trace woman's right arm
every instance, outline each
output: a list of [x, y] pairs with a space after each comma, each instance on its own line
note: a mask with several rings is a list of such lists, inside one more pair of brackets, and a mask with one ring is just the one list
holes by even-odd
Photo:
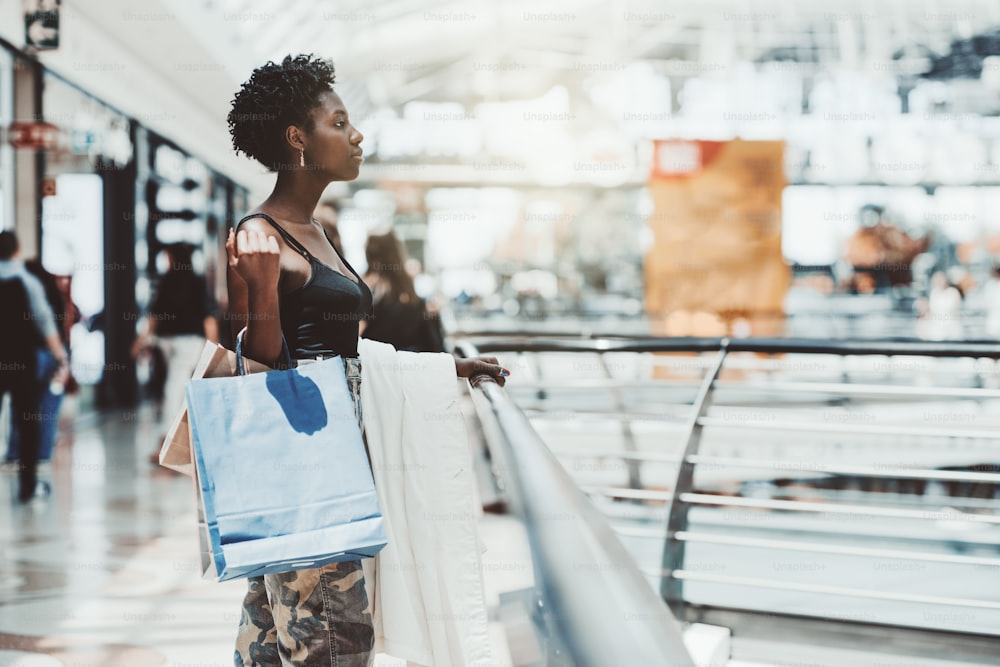
[[243, 344], [245, 357], [273, 366], [280, 360], [282, 348], [282, 335], [279, 312], [280, 247], [276, 238], [248, 224], [237, 233], [231, 230], [226, 244], [228, 259], [228, 286], [231, 322], [235, 333], [246, 326]]

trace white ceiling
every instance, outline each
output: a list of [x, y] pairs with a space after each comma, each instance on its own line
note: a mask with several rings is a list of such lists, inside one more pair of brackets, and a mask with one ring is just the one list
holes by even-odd
[[297, 52], [313, 52], [335, 59], [341, 88], [349, 89], [355, 106], [397, 108], [411, 100], [459, 102], [469, 107], [480, 101], [534, 98], [561, 83], [573, 94], [596, 75], [633, 62], [647, 62], [661, 75], [680, 78], [703, 72], [706, 63], [725, 68], [779, 51], [823, 63], [864, 64], [888, 60], [899, 47], [921, 44], [944, 53], [952, 37], [968, 36], [1000, 25], [1000, 3], [995, 0], [635, 0], [474, 0], [461, 2], [405, 0], [371, 1], [191, 0], [182, 17], [199, 32], [206, 46], [233, 71], [248, 71], [265, 60]]
[[[675, 106], [684, 80], [697, 75], [725, 74], [742, 62], [795, 56], [805, 72], [842, 66], [870, 72], [901, 48], [919, 45], [930, 53], [947, 53], [951, 40], [1000, 27], [1000, 2], [989, 0], [583, 0], [468, 0], [464, 2], [401, 0], [181, 0], [103, 0], [99, 3], [64, 3], [67, 48], [76, 36], [80, 48], [42, 55], [42, 59], [99, 96], [147, 123], [238, 180], [258, 190], [271, 182], [256, 165], [231, 154], [225, 120], [233, 93], [256, 66], [289, 53], [316, 53], [334, 59], [338, 73], [337, 88], [356, 120], [379, 112], [402, 116], [404, 106], [413, 102], [453, 102], [470, 112], [481, 102], [537, 100], [557, 89], [590, 132], [601, 129], [611, 116], [594, 112], [594, 90], [617, 90], [608, 82], [626, 67], [641, 63], [651, 75], [639, 79], [640, 86], [669, 88]], [[117, 61], [129, 57], [143, 65], [120, 74], [78, 71], [77, 61], [111, 59], [89, 53], [100, 44]], [[536, 125], [537, 135], [524, 140], [537, 151], [562, 152], [559, 142], [545, 149], [548, 127]], [[13, 16], [13, 0], [0, 0]]]

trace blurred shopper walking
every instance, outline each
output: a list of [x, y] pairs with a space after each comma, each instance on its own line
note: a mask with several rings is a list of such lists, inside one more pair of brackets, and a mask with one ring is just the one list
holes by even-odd
[[[58, 431], [59, 413], [65, 393], [74, 391], [75, 384], [70, 376], [67, 384], [55, 380], [49, 381], [55, 374], [58, 369], [58, 359], [43, 342], [36, 350], [36, 375], [41, 388], [39, 415], [40, 440], [38, 462], [42, 464], [50, 461], [55, 447]], [[60, 338], [65, 349], [69, 349], [69, 329], [66, 325], [68, 313], [67, 304], [60, 289], [55, 276], [46, 271], [39, 259], [24, 261], [25, 269], [38, 279], [44, 290], [47, 302], [52, 310]], [[19, 461], [21, 431], [17, 420], [12, 419], [9, 444], [6, 459], [9, 463]]]
[[389, 229], [386, 233], [370, 235], [366, 243], [366, 258], [369, 270], [364, 279], [371, 287], [374, 297], [373, 313], [363, 326], [362, 335], [366, 338], [390, 344], [400, 350], [419, 352], [445, 352], [442, 328], [438, 314], [429, 310], [425, 301], [419, 298], [415, 290], [413, 278], [406, 269], [406, 256], [401, 244], [393, 231]]
[[133, 358], [154, 344], [160, 348], [166, 362], [166, 377], [164, 383], [162, 409], [158, 411], [157, 419], [160, 435], [160, 442], [150, 457], [151, 462], [156, 463], [161, 445], [171, 421], [184, 404], [185, 383], [193, 373], [206, 339], [214, 342], [218, 340], [218, 327], [204, 277], [195, 273], [192, 264], [193, 247], [187, 244], [174, 244], [166, 248], [170, 267], [161, 280], [143, 328], [133, 345], [132, 352]]
[[[20, 433], [18, 474], [19, 482], [18, 500], [28, 502], [38, 495], [47, 494], [47, 488], [37, 482], [37, 466], [41, 441], [41, 418], [40, 409], [43, 385], [48, 382], [64, 383], [68, 377], [68, 354], [59, 336], [52, 310], [47, 301], [42, 284], [26, 270], [24, 263], [18, 260], [19, 244], [16, 235], [10, 231], [0, 232], [0, 314], [4, 324], [0, 329], [0, 397], [8, 393], [11, 397], [11, 411]], [[39, 379], [37, 349], [44, 344], [56, 360], [56, 367], [50, 376]]]

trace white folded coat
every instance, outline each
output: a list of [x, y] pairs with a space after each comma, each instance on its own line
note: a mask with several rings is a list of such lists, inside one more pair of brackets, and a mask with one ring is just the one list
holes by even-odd
[[362, 366], [361, 395], [365, 430], [388, 543], [375, 559], [364, 559], [367, 590], [372, 604], [377, 651], [427, 667], [473, 667], [478, 663], [491, 662], [477, 523], [473, 470], [466, 427], [460, 407], [453, 356], [446, 354], [398, 352], [391, 346], [361, 338], [358, 345]]

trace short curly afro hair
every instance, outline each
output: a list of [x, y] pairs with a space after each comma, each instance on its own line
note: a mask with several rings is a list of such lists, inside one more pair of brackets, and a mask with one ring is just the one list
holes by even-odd
[[254, 70], [249, 79], [234, 96], [227, 119], [234, 150], [256, 160], [273, 172], [281, 170], [288, 158], [283, 132], [290, 125], [296, 125], [308, 131], [313, 130], [313, 120], [309, 113], [320, 104], [319, 98], [324, 93], [330, 91], [335, 79], [334, 67], [331, 61], [309, 55], [285, 56], [280, 64], [270, 61]]

